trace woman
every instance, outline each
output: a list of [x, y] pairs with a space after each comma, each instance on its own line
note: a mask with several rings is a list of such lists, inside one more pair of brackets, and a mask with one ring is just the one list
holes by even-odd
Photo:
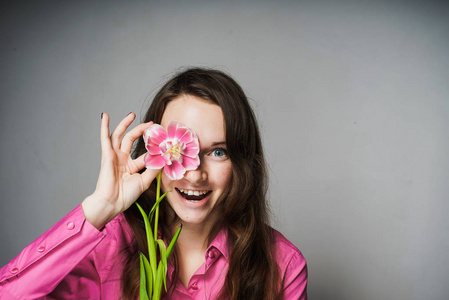
[[[145, 122], [123, 135], [136, 116], [129, 114], [109, 136], [109, 116], [102, 113], [101, 132], [102, 162], [96, 190], [78, 207], [46, 233], [33, 243], [1, 270], [0, 279], [5, 295], [14, 299], [36, 299], [45, 297], [59, 299], [137, 299], [139, 286], [139, 251], [147, 254], [145, 232], [140, 213], [133, 204], [136, 200], [148, 212], [155, 200], [153, 182], [159, 170], [144, 169], [145, 145], [141, 134], [155, 122], [166, 128], [173, 119], [183, 123], [197, 134], [200, 145], [200, 166], [195, 170], [187, 171], [181, 180], [171, 180], [162, 172], [162, 190], [170, 191], [162, 202], [159, 233], [166, 240], [170, 240], [181, 222], [183, 227], [170, 261], [167, 274], [168, 292], [162, 297], [168, 299], [306, 299], [307, 273], [306, 263], [301, 253], [278, 232], [268, 226], [265, 165], [257, 123], [244, 93], [234, 80], [220, 71], [194, 68], [180, 73], [167, 82], [156, 95], [145, 117]], [[129, 153], [136, 138], [138, 141], [131, 160]]]

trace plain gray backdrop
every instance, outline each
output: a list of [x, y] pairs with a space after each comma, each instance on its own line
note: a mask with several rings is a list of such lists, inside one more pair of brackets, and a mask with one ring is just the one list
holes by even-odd
[[442, 1], [166, 1], [65, 1], [2, 1], [0, 24], [0, 84], [1, 198], [0, 215], [1, 241], [0, 264], [5, 264], [94, 190], [100, 159], [99, 128], [101, 111], [110, 113], [112, 128], [132, 110], [140, 120], [156, 89], [174, 72], [185, 66], [207, 66], [230, 72], [243, 87], [250, 98], [259, 120], [270, 170], [270, 194], [274, 226], [286, 235], [304, 254], [309, 264], [309, 299], [374, 299], [447, 299], [449, 271], [449, 217], [449, 157], [449, 6]]

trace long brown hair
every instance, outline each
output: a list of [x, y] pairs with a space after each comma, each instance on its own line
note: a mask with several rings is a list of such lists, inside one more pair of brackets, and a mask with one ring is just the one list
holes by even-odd
[[[224, 226], [228, 230], [230, 254], [229, 268], [221, 296], [233, 299], [278, 299], [281, 295], [279, 270], [274, 258], [272, 230], [269, 226], [268, 207], [266, 198], [267, 186], [266, 169], [260, 135], [255, 116], [241, 87], [229, 76], [221, 71], [199, 68], [190, 68], [179, 73], [167, 82], [155, 96], [145, 116], [144, 122], [153, 121], [160, 124], [167, 103], [181, 95], [195, 96], [219, 105], [224, 115], [226, 130], [226, 144], [233, 171], [231, 187], [222, 204], [223, 216], [210, 233], [210, 242], [219, 227]], [[131, 250], [131, 255], [126, 265], [122, 280], [122, 292], [125, 299], [137, 299], [139, 284], [138, 252], [147, 253], [145, 230], [140, 213], [133, 204], [124, 214], [134, 233], [137, 243]], [[162, 235], [167, 239], [171, 238], [170, 228], [176, 221], [168, 217], [171, 209], [167, 201], [162, 201], [159, 225]], [[150, 210], [155, 200], [155, 188], [154, 184], [136, 200], [146, 211]], [[134, 158], [146, 152], [143, 139], [139, 139], [133, 154]], [[177, 269], [176, 251], [173, 252], [173, 260], [175, 268], [174, 277], [178, 275]], [[175, 277], [170, 281], [175, 283]]]

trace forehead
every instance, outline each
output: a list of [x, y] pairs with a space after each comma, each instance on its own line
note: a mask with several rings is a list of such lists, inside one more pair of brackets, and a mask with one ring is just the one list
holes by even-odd
[[168, 103], [165, 110], [161, 121], [161, 125], [166, 128], [171, 121], [175, 120], [182, 123], [194, 131], [195, 131], [199, 138], [200, 144], [219, 142], [225, 141], [225, 124], [223, 114], [221, 109], [218, 105], [203, 99], [189, 95], [181, 95]]

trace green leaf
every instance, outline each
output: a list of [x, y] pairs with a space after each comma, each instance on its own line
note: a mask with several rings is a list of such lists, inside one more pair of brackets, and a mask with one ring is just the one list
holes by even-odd
[[161, 261], [165, 267], [167, 264], [166, 247], [166, 246], [163, 240], [161, 239], [157, 239], [157, 242], [159, 246]]
[[149, 219], [152, 220], [154, 213], [156, 209], [156, 208], [159, 204], [165, 197], [170, 191], [168, 191], [163, 194], [163, 195], [158, 198], [160, 199], [157, 199], [156, 203], [155, 203], [150, 211], [149, 216], [150, 216]]
[[162, 287], [163, 278], [162, 277], [164, 269], [161, 262], [159, 262], [157, 270], [156, 281], [156, 285], [154, 289], [153, 299], [160, 299], [160, 298]]
[[163, 268], [162, 272], [163, 276], [163, 280], [165, 291], [167, 292], [166, 276], [167, 274], [167, 265], [164, 265], [162, 266]]
[[179, 228], [178, 228], [169, 245], [167, 248], [167, 259], [168, 261], [168, 257], [169, 258], [173, 248], [177, 240], [182, 229], [182, 223]]
[[140, 292], [139, 299], [145, 300], [149, 300], [148, 294], [147, 291], [147, 286], [144, 263], [142, 257], [146, 257], [141, 253], [139, 253], [140, 255]]
[[152, 295], [153, 281], [153, 276], [152, 272], [151, 267], [148, 260], [144, 254], [140, 253], [141, 259], [143, 261], [143, 265], [145, 270], [146, 276], [146, 290], [148, 295]]
[[140, 211], [142, 215], [144, 220], [147, 238], [148, 247], [150, 263], [152, 274], [156, 274], [156, 263], [157, 265], [156, 258], [156, 251], [155, 244], [150, 223], [146, 214], [141, 206], [136, 202], [135, 202]]
[[160, 266], [158, 267], [162, 267], [161, 275], [164, 283], [165, 289], [167, 292], [166, 283], [166, 279], [167, 261], [166, 250], [166, 246], [163, 240], [162, 239], [158, 239], [157, 242], [159, 246], [160, 254]]

